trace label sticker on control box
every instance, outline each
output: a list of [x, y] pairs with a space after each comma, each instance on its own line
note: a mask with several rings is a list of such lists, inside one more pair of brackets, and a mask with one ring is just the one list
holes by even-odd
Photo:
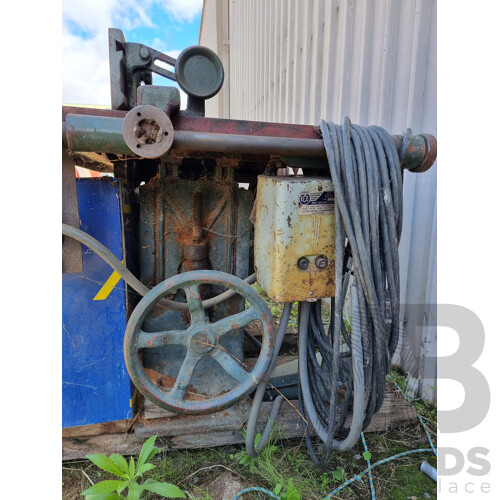
[[334, 191], [310, 191], [304, 191], [300, 193], [298, 211], [298, 215], [321, 214], [334, 214]]

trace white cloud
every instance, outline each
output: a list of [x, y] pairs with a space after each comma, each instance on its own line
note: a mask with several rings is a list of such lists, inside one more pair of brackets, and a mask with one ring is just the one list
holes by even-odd
[[182, 51], [183, 50], [169, 50], [167, 46], [163, 40], [159, 38], [154, 38], [151, 46], [155, 49], [171, 57], [176, 58], [177, 58]]
[[100, 104], [109, 105], [111, 100], [110, 94], [108, 44], [108, 27], [121, 26], [128, 28], [141, 25], [148, 26], [154, 26], [147, 14], [147, 7], [151, 5], [151, 0], [144, 0], [140, 3], [135, 0], [64, 0], [62, 12], [63, 16], [62, 51], [62, 97], [63, 103], [87, 104]]
[[140, 26], [154, 26], [147, 12], [156, 0], [63, 0], [63, 24], [71, 23], [90, 33], [95, 34], [113, 25], [113, 23], [118, 23], [126, 29], [130, 29]]
[[[172, 0], [63, 0], [62, 63], [62, 101], [66, 104], [93, 104], [110, 105], [111, 100], [109, 76], [108, 27], [118, 27], [128, 30], [138, 27], [155, 27], [148, 13], [156, 2], [179, 21], [190, 21], [201, 11], [202, 1], [185, 0], [181, 2]], [[163, 44], [158, 45], [152, 44], [153, 47], [176, 58], [181, 51], [169, 49]]]
[[175, 59], [180, 55], [181, 51], [182, 50], [169, 50], [164, 52], [171, 57], [175, 58]]
[[203, 0], [165, 0], [164, 5], [165, 10], [175, 19], [179, 22], [192, 22], [197, 15], [201, 13], [203, 5]]
[[95, 36], [85, 40], [63, 30], [63, 36], [62, 47], [63, 51], [62, 68], [62, 100], [64, 104], [97, 104], [110, 105], [111, 101], [110, 93], [107, 30], [103, 32], [99, 31]]

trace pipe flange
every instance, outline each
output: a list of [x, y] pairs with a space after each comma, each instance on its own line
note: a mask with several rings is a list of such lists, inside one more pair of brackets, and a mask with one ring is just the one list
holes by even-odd
[[162, 110], [150, 105], [141, 105], [135, 107], [127, 113], [124, 119], [122, 131], [124, 140], [128, 147], [136, 154], [141, 157], [151, 159], [160, 157], [167, 153], [172, 146], [174, 138], [174, 129], [170, 119]]
[[433, 135], [427, 134], [419, 134], [424, 140], [425, 148], [424, 157], [417, 168], [411, 170], [411, 172], [416, 173], [421, 173], [425, 172], [431, 168], [435, 162], [437, 155], [437, 143], [436, 139]]

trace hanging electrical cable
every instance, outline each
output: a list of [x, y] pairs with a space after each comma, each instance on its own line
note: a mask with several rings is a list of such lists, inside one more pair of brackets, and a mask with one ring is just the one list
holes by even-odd
[[[332, 450], [343, 451], [353, 446], [382, 404], [385, 394], [385, 381], [398, 340], [399, 292], [399, 267], [398, 248], [402, 224], [402, 176], [398, 152], [389, 134], [379, 126], [365, 127], [353, 125], [347, 117], [342, 126], [322, 121], [320, 125], [335, 193], [336, 246], [335, 297], [332, 301], [332, 315], [329, 327], [325, 332], [321, 316], [321, 300], [313, 304], [304, 301], [300, 307], [299, 334], [299, 408], [310, 424], [305, 428], [307, 446], [312, 459], [317, 466], [325, 467]], [[351, 280], [350, 299], [352, 313], [349, 333], [344, 324], [344, 308], [350, 279]], [[322, 457], [318, 456], [311, 441], [310, 428], [323, 440]], [[348, 411], [352, 411], [352, 421], [349, 429], [344, 428]], [[411, 131], [407, 131], [405, 138], [409, 138]], [[390, 326], [386, 331], [386, 319]], [[389, 301], [390, 309], [385, 308]]]
[[265, 428], [257, 445], [255, 443], [257, 420], [266, 389], [276, 362], [286, 331], [292, 307], [292, 303], [285, 303], [277, 332], [274, 351], [270, 366], [267, 372], [257, 388], [256, 392], [253, 399], [252, 405], [248, 419], [246, 436], [245, 440], [247, 453], [252, 457], [256, 457], [263, 448], [269, 439], [274, 422], [281, 407], [283, 400], [282, 396], [278, 395], [274, 401]]

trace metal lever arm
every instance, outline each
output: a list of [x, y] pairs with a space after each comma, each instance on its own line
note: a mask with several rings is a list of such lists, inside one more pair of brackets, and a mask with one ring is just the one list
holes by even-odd
[[111, 27], [108, 31], [110, 74], [112, 109], [117, 110], [129, 110], [136, 105], [136, 95], [137, 89], [143, 81], [146, 85], [151, 85], [153, 72], [177, 82], [175, 73], [159, 66], [154, 62], [159, 60], [175, 67], [176, 59], [162, 53], [143, 44], [126, 42], [121, 30]]
[[127, 70], [132, 74], [138, 71], [143, 71], [148, 70], [162, 76], [174, 81], [177, 81], [175, 73], [159, 66], [154, 62], [158, 60], [162, 61], [174, 67], [175, 69], [176, 59], [160, 52], [154, 49], [138, 43], [131, 43], [127, 42], [125, 45], [125, 54]]

